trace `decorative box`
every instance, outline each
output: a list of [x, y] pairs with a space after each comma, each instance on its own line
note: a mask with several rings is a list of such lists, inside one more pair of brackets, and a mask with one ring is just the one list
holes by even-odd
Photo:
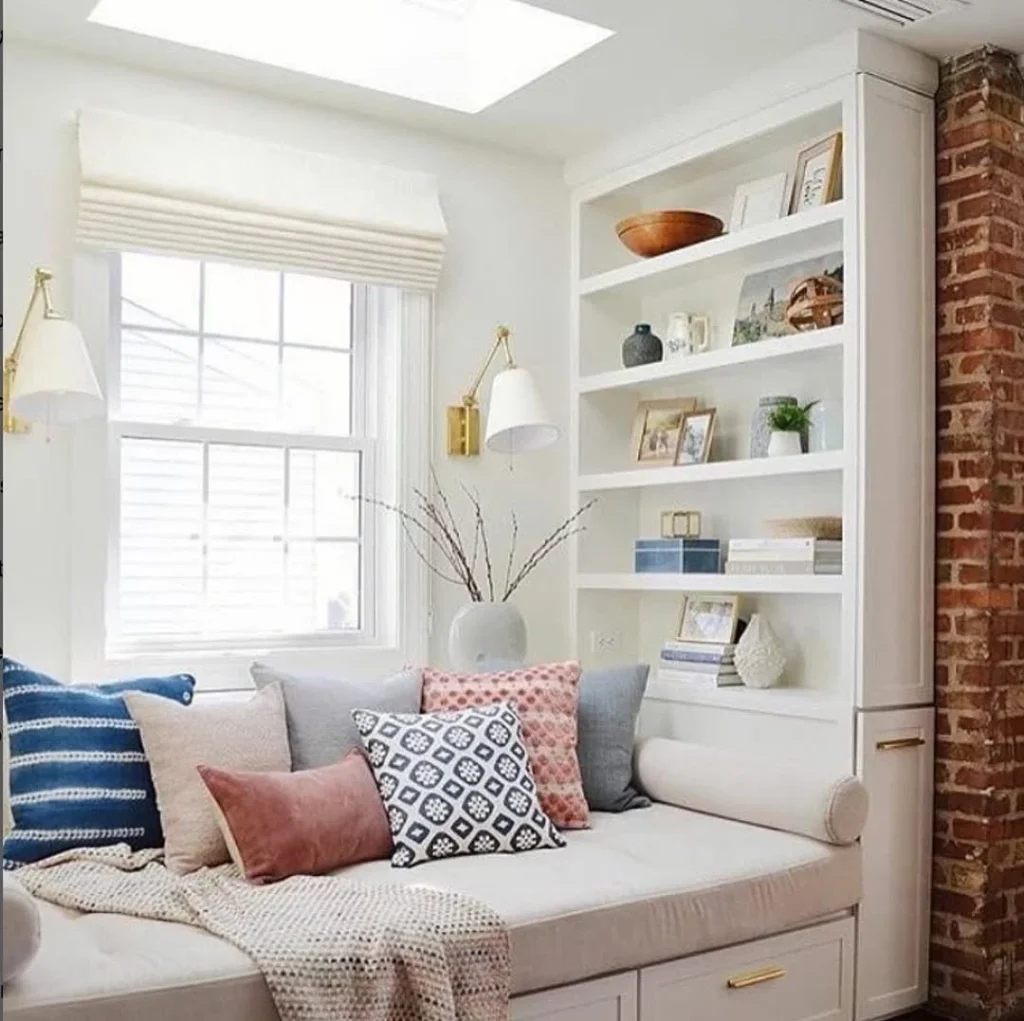
[[719, 539], [697, 538], [659, 538], [655, 539], [639, 539], [634, 541], [634, 573], [710, 573], [717, 574], [721, 572], [721, 544]]

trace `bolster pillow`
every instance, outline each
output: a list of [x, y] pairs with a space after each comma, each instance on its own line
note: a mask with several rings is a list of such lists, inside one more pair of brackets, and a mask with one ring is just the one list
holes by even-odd
[[3, 936], [2, 959], [2, 980], [3, 984], [21, 974], [36, 955], [40, 944], [40, 914], [35, 900], [9, 872], [4, 872], [2, 880], [3, 886], [3, 908], [2, 931]]
[[862, 783], [852, 775], [831, 774], [804, 763], [778, 762], [712, 747], [653, 737], [642, 744], [637, 751], [636, 775], [644, 791], [656, 801], [766, 827], [805, 835], [826, 843], [844, 845], [857, 841], [867, 818], [868, 794]]

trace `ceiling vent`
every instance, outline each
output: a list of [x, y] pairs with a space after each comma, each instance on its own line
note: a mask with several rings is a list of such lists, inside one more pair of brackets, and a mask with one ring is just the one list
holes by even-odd
[[962, 8], [970, 5], [971, 0], [841, 0], [839, 1], [902, 26], [913, 24], [948, 10]]

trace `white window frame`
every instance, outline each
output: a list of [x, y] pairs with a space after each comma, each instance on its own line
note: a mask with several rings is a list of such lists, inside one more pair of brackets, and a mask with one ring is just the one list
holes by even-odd
[[72, 432], [73, 457], [72, 626], [72, 676], [77, 680], [182, 671], [195, 673], [200, 687], [215, 690], [251, 687], [247, 668], [254, 658], [294, 671], [375, 674], [426, 661], [431, 617], [428, 573], [403, 538], [392, 515], [363, 503], [360, 630], [166, 644], [107, 643], [108, 625], [116, 611], [120, 512], [119, 451], [122, 437], [224, 442], [316, 449], [357, 450], [361, 455], [363, 495], [406, 505], [411, 489], [428, 486], [433, 417], [430, 413], [430, 342], [434, 314], [429, 294], [353, 285], [353, 330], [374, 338], [357, 357], [355, 339], [352, 351], [352, 437], [340, 437], [134, 422], [119, 416], [120, 314], [120, 255], [81, 253], [76, 255], [74, 313], [87, 338], [109, 404], [106, 418], [80, 424]]

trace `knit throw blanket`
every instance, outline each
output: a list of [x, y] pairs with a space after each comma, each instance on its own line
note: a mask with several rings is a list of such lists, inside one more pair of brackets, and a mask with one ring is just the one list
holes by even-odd
[[339, 876], [299, 876], [268, 886], [253, 886], [231, 864], [180, 876], [169, 872], [160, 861], [161, 851], [131, 852], [126, 844], [112, 847], [69, 851], [17, 870], [18, 878], [35, 897], [78, 911], [116, 913], [193, 925], [225, 939], [249, 955], [261, 970], [282, 1021], [497, 1021], [508, 1017], [510, 962], [508, 934], [501, 919], [488, 907], [462, 895], [424, 887], [362, 883]]

